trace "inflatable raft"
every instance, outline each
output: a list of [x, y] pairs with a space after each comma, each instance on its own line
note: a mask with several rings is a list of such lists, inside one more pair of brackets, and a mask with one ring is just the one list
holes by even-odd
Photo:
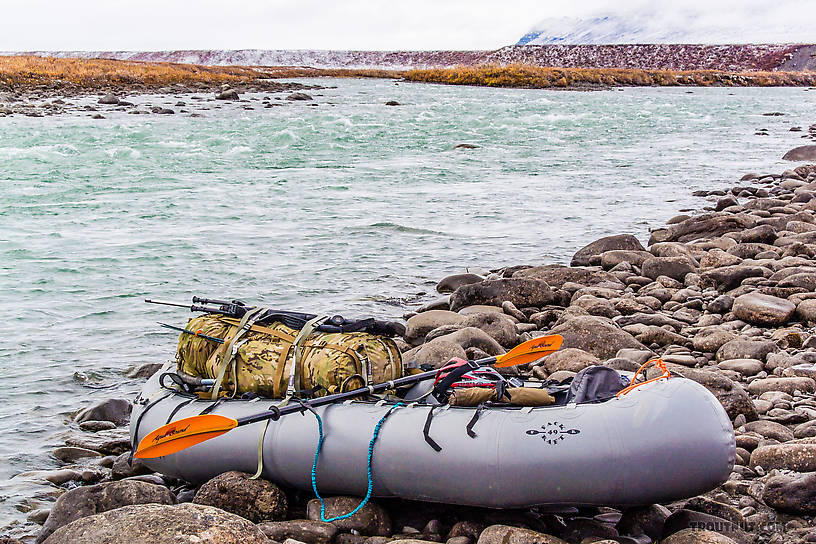
[[[714, 488], [728, 478], [736, 459], [733, 426], [718, 400], [702, 386], [680, 376], [644, 385], [624, 395], [604, 402], [532, 408], [505, 407], [482, 409], [434, 405], [413, 401], [429, 383], [418, 384], [382, 424], [376, 442], [372, 468], [374, 497], [388, 497], [495, 508], [513, 508], [537, 505], [638, 505], [665, 502], [694, 496]], [[249, 424], [171, 455], [142, 461], [152, 470], [198, 484], [229, 470], [256, 473], [260, 440], [264, 479], [305, 490], [312, 490], [311, 472], [318, 441], [318, 423], [314, 413], [286, 415], [277, 421]], [[322, 419], [325, 436], [316, 473], [320, 494], [366, 495], [368, 450], [374, 428], [395, 403], [348, 401], [315, 409]], [[161, 387], [159, 372], [148, 381], [135, 404], [131, 421], [131, 437], [134, 443], [165, 423], [206, 412], [236, 418], [267, 410], [273, 402], [269, 399], [206, 401]]]

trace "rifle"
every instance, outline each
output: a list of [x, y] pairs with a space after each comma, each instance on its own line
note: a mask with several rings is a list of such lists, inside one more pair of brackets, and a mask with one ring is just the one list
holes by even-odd
[[[398, 322], [378, 320], [371, 318], [349, 320], [340, 315], [334, 315], [316, 327], [315, 331], [331, 333], [366, 332], [373, 334], [392, 337], [405, 335], [405, 326]], [[203, 298], [194, 296], [191, 305], [180, 303], [159, 300], [145, 299], [147, 303], [187, 308], [192, 312], [198, 312], [218, 314], [237, 319], [241, 319], [248, 311], [257, 307], [249, 306], [241, 300], [224, 300]], [[300, 330], [309, 321], [318, 315], [299, 312], [268, 309], [255, 321], [262, 324], [274, 322], [279, 322], [293, 329]]]

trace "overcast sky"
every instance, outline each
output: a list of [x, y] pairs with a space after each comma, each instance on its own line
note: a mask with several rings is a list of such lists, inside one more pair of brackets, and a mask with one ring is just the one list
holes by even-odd
[[669, 20], [681, 17], [692, 25], [702, 20], [711, 25], [724, 25], [737, 43], [751, 42], [751, 32], [763, 28], [763, 36], [775, 37], [777, 42], [816, 42], [816, 0], [499, 0], [143, 0], [135, 1], [107, 0], [0, 0], [0, 50], [148, 50], [171, 49], [350, 49], [373, 50], [412, 49], [494, 49], [514, 42], [544, 19], [555, 17], [587, 17], [605, 13], [658, 13]]

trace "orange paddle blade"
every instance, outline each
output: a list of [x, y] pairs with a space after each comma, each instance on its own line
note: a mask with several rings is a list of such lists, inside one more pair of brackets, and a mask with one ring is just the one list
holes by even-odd
[[496, 357], [497, 362], [494, 366], [500, 368], [520, 365], [535, 361], [560, 349], [563, 342], [563, 337], [559, 335], [549, 335], [535, 338], [518, 345], [505, 354]]
[[134, 457], [139, 458], [153, 458], [171, 454], [225, 433], [239, 425], [237, 420], [223, 416], [212, 414], [206, 414], [181, 419], [160, 427], [145, 436], [140, 442]]

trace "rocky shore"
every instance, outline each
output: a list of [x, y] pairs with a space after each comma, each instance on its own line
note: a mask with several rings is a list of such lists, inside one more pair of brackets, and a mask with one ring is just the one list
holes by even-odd
[[[565, 338], [563, 350], [535, 363], [510, 370], [534, 379], [562, 380], [595, 363], [630, 371], [657, 354], [671, 370], [702, 384], [716, 396], [732, 419], [736, 435], [737, 463], [727, 482], [707, 494], [674, 503], [619, 510], [614, 507], [570, 509], [556, 513], [543, 509], [496, 511], [394, 500], [374, 500], [349, 520], [321, 523], [318, 504], [311, 496], [239, 473], [225, 473], [197, 488], [149, 471], [139, 462], [128, 463], [130, 401], [110, 398], [75, 415], [69, 438], [52, 453], [65, 465], [61, 469], [27, 472], [14, 477], [48, 486], [40, 502], [28, 504], [29, 526], [0, 528], [0, 542], [92, 543], [123, 542], [276, 542], [286, 544], [382, 544], [397, 539], [409, 544], [440, 542], [451, 544], [667, 543], [803, 543], [816, 541], [816, 302], [816, 166], [800, 166], [779, 175], [747, 174], [734, 187], [697, 193], [710, 203], [696, 214], [676, 216], [652, 233], [646, 248], [631, 234], [603, 237], [576, 251], [569, 266], [525, 264], [489, 271], [456, 274], [442, 279], [437, 287], [441, 297], [406, 315], [406, 335], [399, 341], [405, 359], [438, 365], [452, 357], [477, 358], [501, 353], [517, 343], [539, 335], [557, 333]], [[352, 496], [327, 499], [327, 517], [351, 511], [361, 499]], [[159, 367], [149, 364], [131, 371], [131, 377], [148, 377]]]

